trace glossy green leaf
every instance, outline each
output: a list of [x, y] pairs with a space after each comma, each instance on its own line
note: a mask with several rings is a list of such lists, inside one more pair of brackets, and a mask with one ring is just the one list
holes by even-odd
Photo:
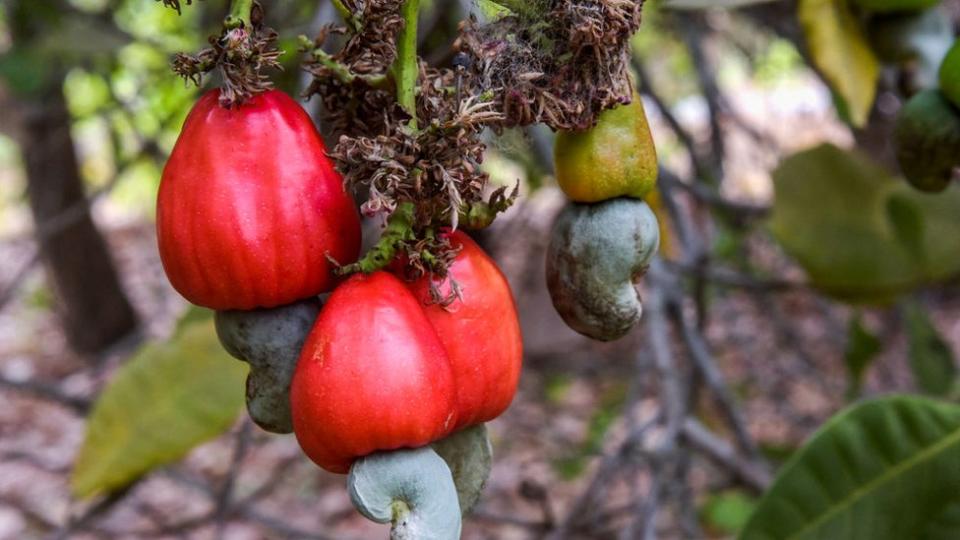
[[740, 536], [742, 540], [789, 539], [846, 539], [897, 540], [923, 538], [960, 538], [960, 526], [956, 506], [960, 499], [960, 407], [913, 396], [895, 396], [863, 403], [850, 408], [831, 419], [782, 469]]
[[847, 394], [848, 399], [853, 399], [859, 396], [863, 378], [866, 371], [882, 349], [882, 344], [878, 337], [867, 329], [862, 323], [862, 319], [859, 313], [850, 320], [848, 328], [848, 341], [844, 358], [848, 373], [849, 380]]
[[812, 284], [824, 292], [842, 300], [876, 303], [887, 302], [920, 285], [943, 280], [960, 274], [960, 186], [953, 186], [936, 196], [917, 192], [901, 180], [892, 177], [882, 168], [865, 157], [830, 145], [823, 145], [788, 157], [774, 173], [775, 201], [770, 226], [774, 235], [788, 253], [795, 258], [806, 271]]
[[121, 488], [156, 467], [178, 460], [197, 445], [224, 432], [232, 425], [244, 403], [244, 382], [247, 366], [230, 358], [220, 346], [215, 333], [212, 318], [185, 326], [170, 342], [147, 345], [118, 371], [98, 399], [88, 420], [85, 438], [76, 461], [71, 480], [73, 493], [80, 498]]
[[817, 67], [830, 84], [836, 95], [843, 101], [850, 120], [856, 127], [865, 125], [875, 98], [880, 69], [880, 64], [872, 51], [858, 22], [851, 12], [845, 0], [799, 0], [798, 15], [809, 51]]
[[931, 321], [924, 308], [916, 303], [911, 303], [906, 306], [905, 314], [909, 346], [910, 365], [917, 387], [925, 393], [938, 396], [946, 396], [951, 393], [958, 376], [956, 363], [953, 352]]

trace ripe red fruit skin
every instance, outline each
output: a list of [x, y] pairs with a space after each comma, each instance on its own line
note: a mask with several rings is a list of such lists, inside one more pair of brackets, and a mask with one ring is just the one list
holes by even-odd
[[[458, 231], [450, 235], [451, 245], [462, 248], [450, 269], [450, 273], [459, 285], [463, 298], [444, 308], [436, 304], [424, 305], [424, 310], [438, 334], [449, 356], [457, 387], [458, 411], [456, 430], [494, 419], [504, 412], [510, 404], [516, 391], [522, 364], [522, 337], [515, 305], [508, 282], [496, 265], [468, 235]], [[429, 299], [429, 279], [425, 277], [409, 286], [423, 306]], [[445, 283], [441, 292], [446, 295], [449, 291], [449, 282]]]
[[427, 278], [406, 284], [387, 272], [354, 276], [334, 290], [314, 326], [301, 353], [290, 389], [293, 428], [302, 449], [313, 461], [328, 471], [345, 474], [355, 459], [376, 451], [425, 446], [457, 430], [498, 417], [509, 405], [515, 395], [522, 362], [522, 341], [516, 309], [507, 281], [491, 259], [464, 233], [451, 234], [452, 245], [463, 247], [449, 271], [462, 289], [462, 298], [446, 308], [427, 304], [429, 289]]
[[447, 435], [455, 425], [456, 403], [454, 382], [449, 360], [440, 341], [415, 298], [399, 279], [384, 271], [368, 275], [355, 275], [337, 288], [328, 299], [303, 348], [290, 388], [292, 419], [298, 442], [308, 456], [325, 470], [345, 474], [355, 458], [380, 450], [422, 446]]
[[192, 303], [217, 310], [275, 307], [330, 290], [336, 284], [327, 253], [340, 263], [350, 263], [357, 259], [360, 245], [360, 223], [356, 208], [328, 157], [317, 130], [301, 106], [283, 92], [272, 90], [257, 96], [242, 106], [227, 110], [218, 104], [219, 90], [206, 93], [189, 114], [162, 176], [157, 205], [157, 232], [161, 261], [174, 288]]

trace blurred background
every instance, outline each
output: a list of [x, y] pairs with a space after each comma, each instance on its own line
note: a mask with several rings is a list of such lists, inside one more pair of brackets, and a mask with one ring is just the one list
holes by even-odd
[[[797, 1], [770, 1], [735, 9], [695, 9], [712, 2], [648, 2], [634, 48], [634, 66], [661, 160], [661, 214], [667, 229], [660, 260], [640, 287], [648, 302], [641, 328], [613, 345], [590, 342], [566, 328], [549, 303], [543, 279], [543, 258], [552, 220], [565, 201], [552, 178], [552, 132], [535, 128], [490, 139], [485, 166], [496, 184], [521, 183], [521, 200], [478, 239], [500, 263], [513, 287], [524, 329], [525, 365], [519, 395], [508, 413], [490, 424], [496, 461], [485, 495], [464, 528], [464, 538], [632, 538], [652, 529], [660, 538], [724, 538], [740, 530], [776, 470], [818, 426], [854, 399], [896, 392], [925, 393], [956, 401], [960, 316], [960, 193], [917, 196], [897, 175], [890, 134], [901, 102], [929, 76], [923, 54], [879, 61], [875, 75], [859, 85], [861, 57], [824, 63], [816, 50], [849, 50], [852, 30], [830, 33], [838, 25], [856, 25], [858, 38], [878, 52], [877, 20], [841, 9], [838, 20], [804, 20]], [[341, 477], [320, 471], [301, 455], [293, 436], [272, 436], [251, 425], [241, 412], [244, 367], [218, 350], [212, 331], [183, 333], [184, 320], [210, 318], [193, 310], [170, 288], [160, 265], [154, 230], [155, 198], [164, 161], [199, 90], [173, 75], [168, 66], [173, 52], [198, 50], [219, 29], [227, 2], [199, 0], [178, 13], [153, 0], [1, 0], [0, 5], [0, 538], [382, 538], [386, 532], [354, 513]], [[267, 1], [267, 22], [280, 32], [284, 71], [276, 75], [277, 86], [297, 96], [310, 80], [299, 69], [296, 38], [337, 19], [328, 0]], [[900, 230], [866, 225], [880, 179], [931, 220], [915, 243], [931, 246], [923, 264], [896, 242]], [[421, 13], [421, 55], [433, 63], [449, 63], [458, 21], [485, 8], [465, 0], [431, 0]], [[949, 0], [927, 14], [909, 14], [935, 51], [946, 51], [960, 21], [960, 2]], [[201, 425], [190, 419], [190, 400], [222, 400], [224, 413]], [[121, 371], [134, 384], [106, 405], [96, 401]], [[660, 421], [666, 413], [682, 419], [680, 431], [666, 438]], [[152, 362], [168, 366], [162, 373], [130, 373]], [[214, 395], [198, 389], [207, 380], [223, 389]], [[104, 420], [88, 429], [91, 410]], [[320, 122], [317, 103], [304, 103]]]

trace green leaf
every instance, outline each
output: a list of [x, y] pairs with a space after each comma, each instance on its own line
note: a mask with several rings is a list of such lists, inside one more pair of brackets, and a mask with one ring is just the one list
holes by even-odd
[[960, 500], [947, 504], [944, 509], [931, 522], [927, 524], [921, 537], [924, 540], [955, 540], [957, 536], [957, 531], [960, 531]]
[[80, 498], [121, 488], [157, 467], [178, 460], [199, 444], [224, 432], [232, 425], [244, 403], [244, 382], [247, 366], [230, 358], [219, 346], [212, 319], [185, 326], [171, 342], [147, 345], [119, 370], [97, 400], [88, 421], [85, 437], [74, 467], [71, 483], [73, 493]]
[[862, 323], [862, 316], [858, 313], [851, 319], [848, 329], [848, 341], [844, 359], [848, 372], [849, 380], [846, 399], [851, 400], [859, 396], [864, 374], [882, 349], [882, 344], [878, 337], [867, 329]]
[[923, 239], [924, 231], [924, 225], [922, 212], [916, 201], [895, 192], [887, 200], [887, 213], [895, 235], [901, 244], [910, 251], [913, 256], [920, 261], [925, 261], [927, 257], [925, 252]]
[[484, 19], [489, 21], [496, 20], [504, 16], [511, 14], [511, 10], [494, 0], [479, 0], [476, 5]]
[[781, 539], [849, 539], [894, 540], [921, 538], [936, 526], [942, 537], [959, 538], [960, 529], [955, 507], [960, 498], [960, 407], [913, 396], [894, 396], [863, 403], [850, 408], [832, 418], [783, 468], [739, 537], [744, 540]]
[[813, 286], [836, 298], [853, 302], [884, 303], [923, 284], [946, 280], [960, 272], [960, 185], [953, 185], [941, 194], [931, 195], [918, 192], [901, 180], [893, 178], [881, 167], [860, 154], [845, 151], [831, 145], [823, 145], [788, 157], [774, 173], [775, 199], [770, 224], [771, 231], [784, 248], [805, 269]]
[[880, 64], [871, 49], [858, 22], [844, 0], [799, 0], [798, 15], [813, 62], [829, 83], [837, 96], [843, 100], [852, 123], [857, 127], [865, 125], [875, 98], [880, 69]]
[[953, 352], [931, 321], [921, 305], [911, 301], [906, 307], [905, 312], [909, 345], [910, 364], [915, 382], [924, 393], [942, 397], [951, 394], [958, 376], [957, 368]]
[[727, 535], [736, 533], [745, 525], [756, 507], [756, 500], [740, 491], [730, 490], [710, 497], [703, 508], [702, 515], [705, 522], [711, 529], [716, 529], [719, 533]]

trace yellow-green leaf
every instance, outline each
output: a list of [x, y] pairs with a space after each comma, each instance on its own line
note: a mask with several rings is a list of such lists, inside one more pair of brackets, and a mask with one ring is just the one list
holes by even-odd
[[121, 488], [154, 468], [180, 459], [195, 446], [224, 432], [231, 426], [244, 403], [244, 380], [247, 370], [246, 365], [229, 357], [219, 344], [211, 317], [185, 325], [170, 342], [147, 345], [119, 370], [98, 399], [89, 418], [84, 441], [76, 461], [71, 480], [73, 493], [80, 498]]
[[889, 175], [884, 169], [861, 154], [848, 152], [831, 145], [824, 145], [788, 157], [774, 173], [775, 200], [769, 228], [784, 249], [803, 266], [812, 284], [825, 293], [843, 300], [868, 303], [884, 303], [923, 284], [939, 282], [960, 275], [960, 185], [954, 185], [936, 196], [918, 192], [904, 182]]
[[836, 95], [843, 101], [850, 120], [856, 126], [862, 126], [866, 123], [875, 98], [880, 68], [879, 62], [870, 47], [861, 27], [844, 0], [800, 0], [798, 16], [804, 33], [809, 51], [816, 66], [828, 81]]

